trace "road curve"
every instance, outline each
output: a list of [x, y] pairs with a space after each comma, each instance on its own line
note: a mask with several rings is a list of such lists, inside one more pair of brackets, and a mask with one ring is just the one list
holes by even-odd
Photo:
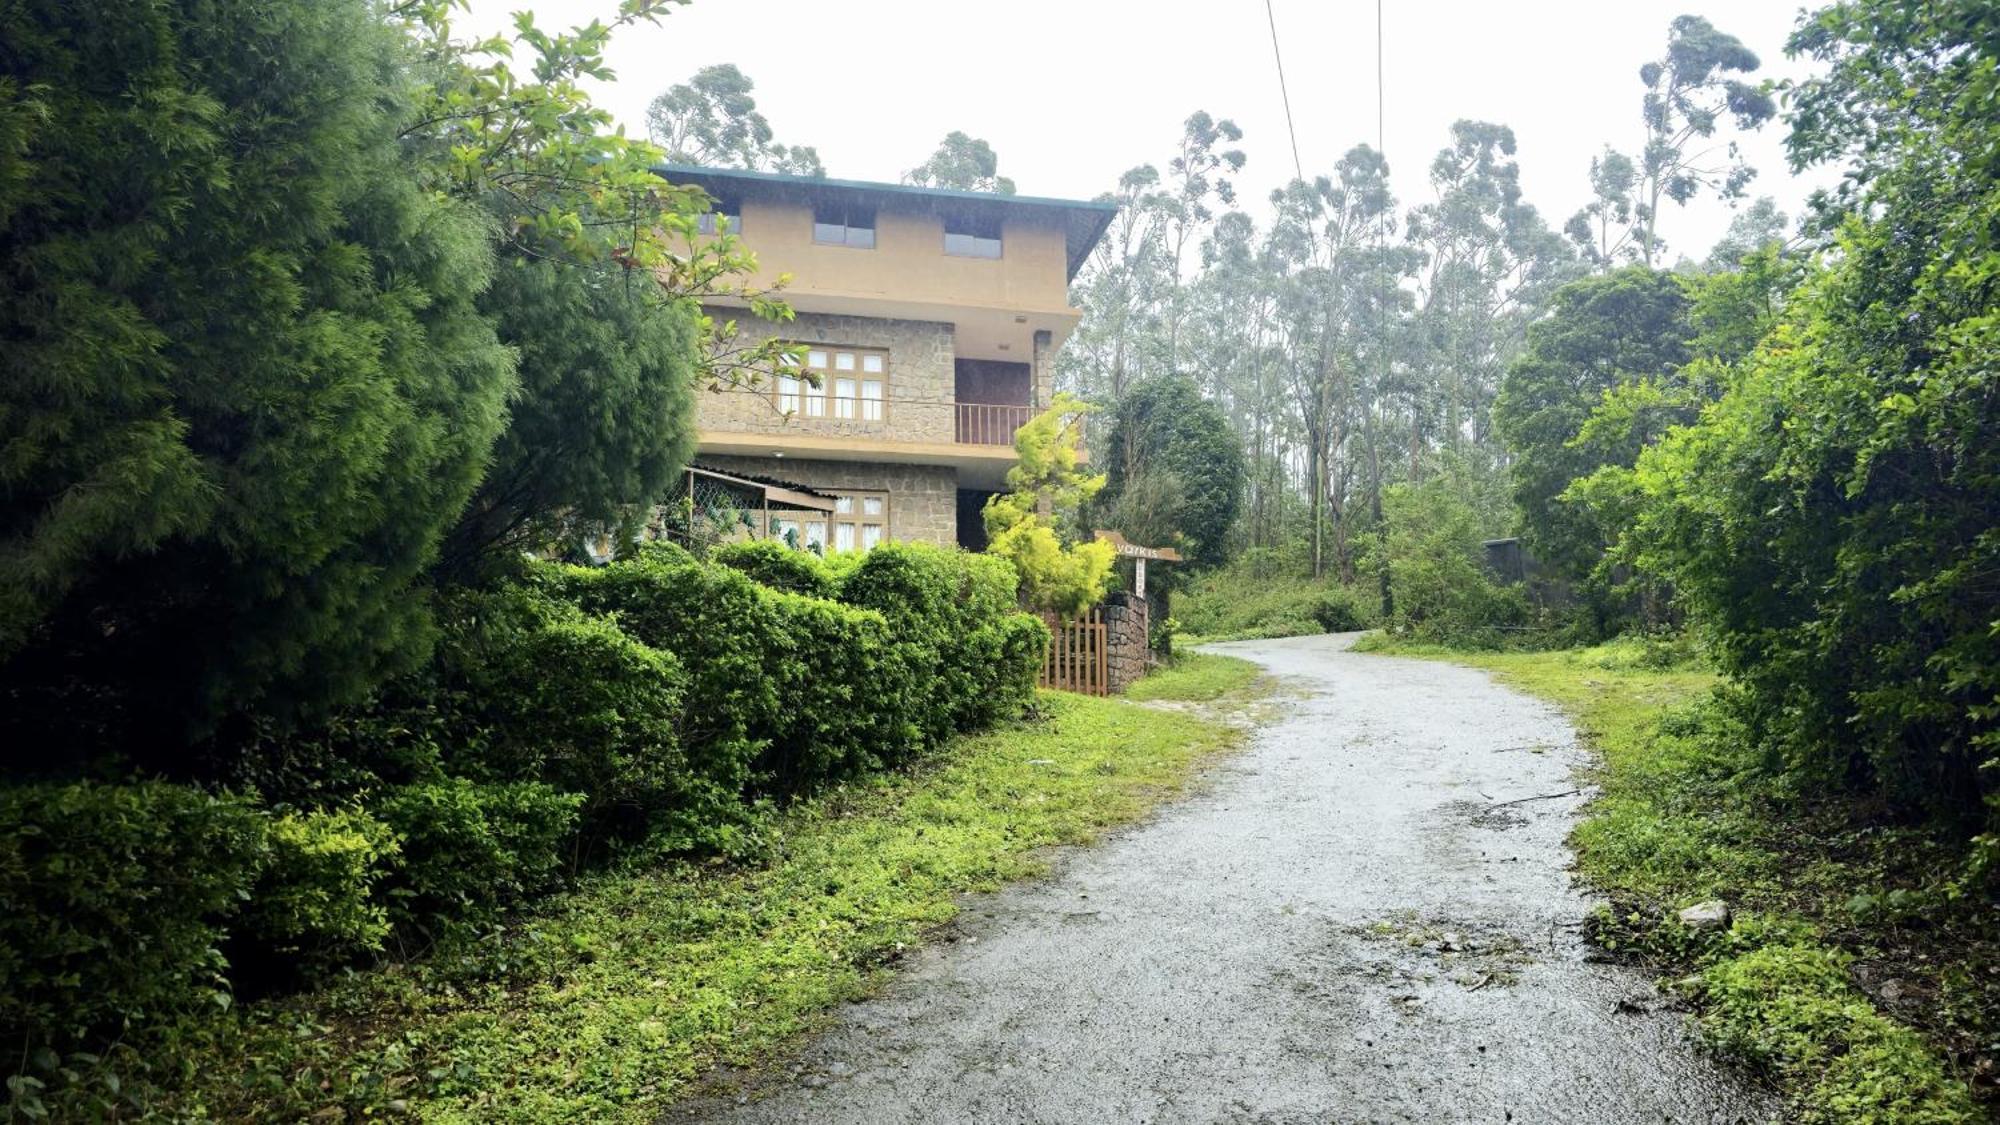
[[1276, 717], [1196, 795], [1096, 847], [1070, 853], [1053, 876], [970, 901], [961, 940], [928, 948], [879, 997], [846, 1008], [834, 1029], [805, 1048], [795, 1069], [750, 1091], [682, 1104], [668, 1120], [756, 1123], [1270, 1123], [1453, 1122], [1708, 1123], [1770, 1120], [1777, 1112], [1769, 1097], [1700, 1053], [1638, 974], [1586, 960], [1577, 928], [1590, 902], [1570, 884], [1564, 839], [1583, 797], [1542, 797], [1574, 788], [1582, 756], [1562, 715], [1465, 667], [1348, 653], [1351, 637], [1313, 637], [1215, 646], [1259, 663], [1280, 679]]

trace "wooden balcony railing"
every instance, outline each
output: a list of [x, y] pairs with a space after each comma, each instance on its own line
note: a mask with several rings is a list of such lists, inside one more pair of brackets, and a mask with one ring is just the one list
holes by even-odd
[[955, 441], [962, 444], [995, 445], [1012, 445], [1016, 431], [1034, 417], [1036, 410], [1033, 406], [968, 403], [956, 403]]

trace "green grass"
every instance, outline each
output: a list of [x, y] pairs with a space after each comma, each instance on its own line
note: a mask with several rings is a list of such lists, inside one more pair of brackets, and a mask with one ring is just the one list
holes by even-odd
[[[1171, 615], [1178, 631], [1177, 643], [1255, 639], [1319, 634], [1327, 631], [1315, 611], [1330, 596], [1346, 599], [1337, 583], [1318, 582], [1283, 571], [1239, 563], [1201, 575], [1173, 595]], [[1351, 602], [1359, 612], [1370, 600], [1356, 595]]]
[[[1966, 1060], [1993, 1050], [1994, 934], [1979, 924], [1977, 905], [1951, 907], [1914, 890], [1944, 885], [1949, 868], [1934, 842], [1916, 830], [1870, 823], [1867, 810], [1837, 804], [1768, 768], [1712, 694], [1718, 680], [1675, 647], [1635, 641], [1561, 652], [1460, 654], [1368, 637], [1367, 650], [1447, 659], [1492, 670], [1501, 681], [1561, 705], [1600, 758], [1593, 777], [1603, 791], [1573, 835], [1581, 875], [1612, 899], [1592, 928], [1600, 943], [1653, 965], [1697, 1006], [1704, 1036], [1716, 1048], [1769, 1070], [1791, 1097], [1797, 1119], [1818, 1122], [1953, 1124], [1987, 1119], [1972, 1093]], [[1719, 897], [1733, 905], [1735, 924], [1719, 937], [1693, 934], [1673, 917], [1678, 908]], [[1863, 963], [1904, 983], [1923, 1002], [1889, 1011], [1860, 988], [1853, 968]], [[1929, 911], [1859, 913], [1855, 904], [1897, 901], [1893, 886]]]
[[[1044, 694], [1035, 720], [964, 740], [921, 769], [840, 789], [771, 816], [758, 862], [682, 863], [601, 875], [510, 925], [502, 935], [408, 964], [385, 966], [314, 994], [250, 1007], [218, 1025], [196, 1030], [178, 1048], [193, 1077], [169, 1112], [236, 1121], [408, 1113], [429, 1121], [649, 1121], [717, 1064], [755, 1065], [822, 1023], [833, 1004], [869, 993], [908, 950], [957, 913], [956, 897], [1040, 872], [1050, 845], [1086, 843], [1176, 794], [1205, 759], [1231, 746], [1237, 735], [1197, 716], [1106, 700]], [[1155, 697], [1187, 697], [1240, 688], [1247, 678], [1238, 661], [1202, 658], [1162, 675]]]
[[1246, 693], [1259, 674], [1260, 668], [1250, 661], [1222, 655], [1184, 652], [1176, 656], [1168, 667], [1154, 672], [1130, 686], [1125, 693], [1126, 699], [1139, 702], [1169, 700], [1195, 702], [1209, 702]]

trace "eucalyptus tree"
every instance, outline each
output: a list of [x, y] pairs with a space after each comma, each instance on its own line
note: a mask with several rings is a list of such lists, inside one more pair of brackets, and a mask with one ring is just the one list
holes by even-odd
[[1587, 262], [1600, 272], [1636, 254], [1634, 238], [1634, 191], [1637, 181], [1637, 170], [1631, 158], [1607, 146], [1601, 154], [1592, 158], [1590, 172], [1592, 199], [1566, 222], [1564, 230]]
[[1514, 133], [1504, 125], [1462, 119], [1451, 127], [1452, 143], [1438, 153], [1429, 168], [1434, 200], [1411, 211], [1406, 228], [1407, 245], [1420, 252], [1424, 261], [1417, 275], [1415, 356], [1422, 374], [1411, 382], [1412, 400], [1406, 404], [1412, 477], [1418, 474], [1421, 455], [1433, 444], [1455, 449], [1487, 439], [1489, 409], [1502, 369], [1517, 351], [1526, 322], [1549, 291], [1568, 276], [1575, 261], [1561, 237], [1549, 229], [1535, 208], [1522, 202]]
[[1697, 15], [1682, 15], [1671, 22], [1666, 54], [1641, 66], [1644, 142], [1638, 161], [1634, 211], [1640, 260], [1649, 266], [1657, 265], [1663, 245], [1659, 236], [1660, 211], [1665, 201], [1683, 205], [1707, 191], [1729, 200], [1740, 199], [1756, 171], [1741, 159], [1739, 144], [1732, 138], [1718, 148], [1710, 144], [1726, 116], [1741, 130], [1755, 129], [1776, 115], [1776, 103], [1767, 91], [1735, 75], [1749, 75], [1761, 66], [1758, 56], [1738, 40]]
[[666, 160], [678, 163], [730, 167], [821, 177], [826, 173], [816, 148], [775, 143], [773, 128], [756, 106], [753, 81], [732, 63], [704, 66], [686, 83], [676, 84], [654, 98], [645, 112], [649, 136], [662, 150]]
[[988, 192], [1009, 195], [1016, 193], [1012, 179], [998, 175], [998, 157], [988, 141], [972, 137], [963, 131], [954, 130], [945, 137], [935, 152], [924, 163], [904, 174], [902, 182], [917, 186]]
[[[1385, 254], [1381, 241], [1389, 227], [1393, 204], [1386, 161], [1371, 146], [1356, 146], [1340, 159], [1333, 175], [1288, 184], [1273, 194], [1275, 214], [1270, 240], [1272, 262], [1286, 272], [1278, 305], [1285, 336], [1283, 376], [1305, 443], [1314, 576], [1325, 573], [1325, 518], [1330, 506], [1339, 514], [1346, 494], [1334, 498], [1335, 462], [1359, 428], [1371, 445], [1371, 460], [1380, 465], [1374, 447], [1378, 384], [1387, 356], [1383, 290], [1400, 290], [1395, 281], [1411, 265], [1406, 255]], [[1336, 558], [1345, 569], [1345, 527], [1336, 516]], [[1360, 381], [1379, 380], [1364, 391]]]

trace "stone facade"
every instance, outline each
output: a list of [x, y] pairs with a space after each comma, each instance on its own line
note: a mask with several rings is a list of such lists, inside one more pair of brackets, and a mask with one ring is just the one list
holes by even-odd
[[926, 542], [950, 547], [957, 544], [957, 470], [947, 466], [729, 456], [699, 456], [700, 463], [724, 472], [746, 473], [779, 478], [826, 492], [885, 491], [889, 494], [888, 533], [891, 540]]
[[778, 335], [804, 343], [885, 350], [888, 356], [883, 417], [879, 420], [786, 416], [780, 413], [771, 386], [697, 395], [697, 423], [700, 429], [725, 432], [838, 436], [917, 442], [952, 443], [955, 430], [955, 331], [950, 323], [807, 313], [799, 313], [793, 323], [781, 326], [743, 316], [741, 310], [709, 309], [716, 318], [737, 317], [745, 338], [765, 338]]
[[1106, 628], [1107, 661], [1107, 684], [1112, 693], [1122, 692], [1147, 673], [1150, 660], [1150, 616], [1148, 599], [1114, 591], [1107, 596], [1101, 610]]

